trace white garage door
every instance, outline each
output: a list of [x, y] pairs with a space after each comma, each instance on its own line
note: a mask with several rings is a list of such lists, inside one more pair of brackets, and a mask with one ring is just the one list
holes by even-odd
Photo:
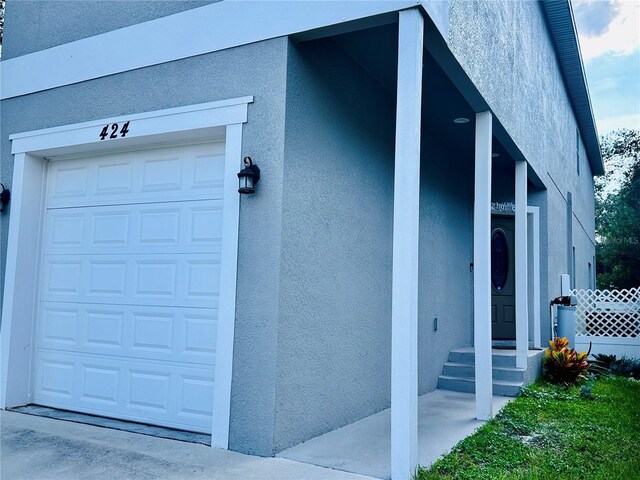
[[54, 407], [201, 432], [211, 433], [221, 244], [224, 144], [159, 149], [49, 162], [46, 214], [43, 233], [35, 387], [35, 403]]

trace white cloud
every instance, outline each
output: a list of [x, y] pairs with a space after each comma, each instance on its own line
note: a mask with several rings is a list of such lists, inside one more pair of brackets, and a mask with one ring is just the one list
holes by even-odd
[[[604, 32], [596, 36], [589, 36], [579, 33], [582, 55], [585, 62], [591, 59], [606, 53], [614, 53], [620, 55], [627, 55], [640, 47], [640, 0], [614, 0], [615, 15]], [[601, 0], [582, 0], [573, 2], [574, 9], [579, 12], [581, 8], [588, 9], [593, 3]], [[595, 14], [596, 10], [591, 9]]]
[[616, 116], [611, 116], [602, 118], [598, 118], [596, 122], [599, 135], [603, 135], [615, 130], [624, 128], [640, 130], [640, 113], [638, 114], [632, 114]]

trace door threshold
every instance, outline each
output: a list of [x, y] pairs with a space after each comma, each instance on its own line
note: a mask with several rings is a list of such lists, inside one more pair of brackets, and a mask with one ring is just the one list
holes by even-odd
[[117, 430], [180, 441], [207, 445], [211, 445], [211, 436], [205, 434], [186, 431], [140, 423], [81, 413], [47, 407], [33, 404], [21, 406], [6, 409], [9, 411], [31, 415], [50, 418]]

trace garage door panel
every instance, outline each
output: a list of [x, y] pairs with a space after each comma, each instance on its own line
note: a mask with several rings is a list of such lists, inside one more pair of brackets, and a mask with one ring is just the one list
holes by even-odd
[[39, 345], [51, 348], [73, 349], [80, 341], [81, 316], [82, 312], [78, 309], [76, 305], [52, 304], [45, 304], [40, 306], [40, 327], [38, 331], [40, 340]]
[[210, 422], [212, 417], [212, 411], [214, 388], [214, 383], [212, 379], [201, 376], [195, 376], [188, 374], [182, 374], [179, 376], [180, 394], [180, 401], [178, 405], [178, 416], [186, 421]]
[[82, 400], [97, 403], [117, 406], [118, 402], [118, 398], [120, 375], [120, 368], [112, 367], [106, 367], [101, 364], [93, 364], [89, 363], [80, 365], [80, 369], [82, 380], [82, 387], [80, 393]]
[[217, 335], [217, 309], [144, 307], [140, 306], [133, 307], [125, 306], [44, 302], [41, 306], [41, 327], [39, 331], [39, 347], [44, 350], [63, 352], [77, 352], [88, 355], [94, 354], [127, 357], [137, 361], [149, 360], [214, 366]]
[[48, 206], [53, 206], [57, 203], [67, 203], [72, 204], [75, 199], [81, 199], [89, 195], [89, 171], [92, 166], [74, 162], [61, 162], [49, 165], [48, 188], [47, 187], [48, 197]]
[[126, 359], [93, 357], [75, 354], [55, 353], [40, 351], [36, 360], [38, 368], [36, 380], [35, 401], [55, 407], [155, 424], [208, 433], [211, 426], [214, 387], [213, 368], [201, 368], [138, 362]]
[[206, 200], [204, 201], [168, 202], [153, 204], [141, 204], [122, 206], [83, 207], [70, 209], [54, 209], [47, 212], [45, 223], [43, 251], [46, 254], [60, 254], [143, 253], [147, 254], [154, 253], [220, 253], [222, 234], [222, 200]]
[[146, 305], [217, 308], [218, 304], [220, 261], [220, 255], [197, 254], [171, 255], [162, 256], [142, 254], [130, 255], [44, 255], [42, 268], [43, 272], [42, 300], [47, 301], [133, 305]]
[[52, 208], [156, 202], [164, 202], [168, 196], [177, 201], [206, 197], [221, 200], [223, 196], [224, 164], [224, 146], [219, 146], [210, 147], [170, 148], [141, 152], [103, 156], [98, 156], [89, 160], [61, 160], [50, 162], [47, 191], [47, 208]]
[[[81, 335], [79, 340], [74, 347], [73, 351], [80, 351], [84, 348], [86, 353], [95, 352], [100, 352], [106, 354], [124, 354], [126, 350], [126, 334], [127, 326], [126, 324], [128, 311], [124, 308], [114, 307], [107, 308], [96, 305], [79, 305], [70, 305], [71, 308], [76, 308]], [[45, 342], [42, 347], [46, 347]]]
[[224, 143], [113, 154], [81, 159], [51, 161], [48, 170], [46, 210], [42, 246], [39, 313], [34, 388], [34, 401], [48, 406], [202, 432], [211, 432], [221, 255], [224, 160]]

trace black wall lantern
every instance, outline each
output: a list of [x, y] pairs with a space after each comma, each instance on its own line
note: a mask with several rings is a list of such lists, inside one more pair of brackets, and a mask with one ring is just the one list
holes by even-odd
[[259, 181], [260, 177], [260, 170], [257, 166], [253, 164], [251, 158], [247, 156], [244, 159], [244, 163], [245, 167], [237, 174], [239, 179], [239, 187], [238, 192], [241, 194], [250, 194], [255, 193], [255, 184]]
[[4, 211], [5, 206], [9, 203], [10, 199], [10, 191], [4, 187], [4, 185], [0, 183], [0, 187], [3, 189], [0, 192], [0, 213]]

